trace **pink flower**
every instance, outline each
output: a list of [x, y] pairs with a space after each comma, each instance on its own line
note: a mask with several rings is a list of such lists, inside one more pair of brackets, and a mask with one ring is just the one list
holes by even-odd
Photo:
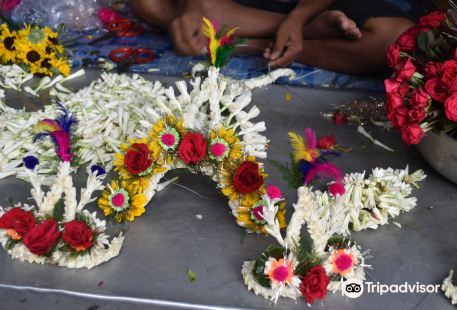
[[16, 8], [21, 2], [21, 0], [3, 0], [3, 2], [1, 4], [1, 11], [10, 11]]
[[99, 9], [97, 13], [99, 18], [102, 23], [107, 24], [114, 21], [114, 20], [122, 18], [122, 16], [115, 11], [107, 7], [103, 7]]
[[267, 193], [270, 199], [280, 199], [282, 198], [282, 194], [281, 190], [277, 187], [273, 185], [269, 184], [267, 188]]
[[339, 195], [343, 195], [345, 192], [345, 188], [343, 184], [339, 182], [340, 183], [334, 183], [329, 186], [329, 190], [332, 195], [334, 196]]
[[407, 81], [411, 79], [416, 71], [416, 68], [411, 59], [412, 58], [408, 58], [405, 62], [401, 64], [399, 69], [396, 72], [395, 80], [399, 81]]

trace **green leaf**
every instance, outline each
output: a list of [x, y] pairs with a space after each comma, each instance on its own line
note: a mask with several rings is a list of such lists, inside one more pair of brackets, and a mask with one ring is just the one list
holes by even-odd
[[[63, 196], [56, 204], [53, 211], [53, 219], [58, 222], [60, 222], [63, 220], [64, 210], [65, 212], [64, 203], [64, 198]], [[64, 194], [62, 195], [64, 196]]]
[[288, 163], [283, 164], [275, 160], [270, 160], [270, 161], [274, 167], [275, 166], [281, 173], [284, 180], [288, 185], [289, 187], [294, 188], [298, 188], [303, 185], [302, 174], [298, 164], [294, 163], [292, 158], [292, 154], [290, 154], [291, 158], [292, 165], [290, 167]]
[[265, 287], [270, 287], [270, 281], [268, 276], [264, 272], [266, 263], [270, 257], [272, 257], [278, 260], [284, 257], [284, 248], [277, 246], [269, 246], [262, 254], [260, 258], [256, 260], [253, 269], [253, 273], [254, 277], [259, 284]]
[[423, 52], [427, 52], [427, 33], [420, 31], [417, 37], [417, 42], [419, 49], [423, 51]]
[[196, 280], [197, 276], [197, 274], [191, 270], [189, 269], [187, 272], [187, 276], [190, 282], [194, 282]]

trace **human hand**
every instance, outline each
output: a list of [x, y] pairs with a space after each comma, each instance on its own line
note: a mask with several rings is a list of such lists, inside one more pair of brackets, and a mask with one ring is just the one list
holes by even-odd
[[197, 2], [187, 1], [187, 3], [181, 12], [172, 22], [170, 28], [170, 32], [173, 42], [175, 50], [179, 55], [200, 55], [205, 46], [205, 39], [201, 33], [201, 25], [204, 14], [203, 8]]
[[278, 67], [285, 66], [294, 61], [299, 55], [303, 47], [303, 20], [299, 17], [291, 15], [279, 26], [273, 48], [269, 47], [264, 51], [264, 57], [269, 61], [269, 65], [273, 67]]

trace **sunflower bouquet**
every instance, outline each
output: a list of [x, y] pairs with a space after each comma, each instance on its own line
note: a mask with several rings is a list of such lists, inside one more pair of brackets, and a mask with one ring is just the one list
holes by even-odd
[[70, 64], [65, 50], [59, 39], [59, 31], [54, 31], [49, 27], [40, 27], [32, 25], [24, 25], [23, 28], [15, 30], [7, 24], [4, 23], [0, 25], [0, 61], [2, 65], [19, 65], [24, 71], [43, 76], [52, 76], [61, 74], [67, 77], [70, 73]]

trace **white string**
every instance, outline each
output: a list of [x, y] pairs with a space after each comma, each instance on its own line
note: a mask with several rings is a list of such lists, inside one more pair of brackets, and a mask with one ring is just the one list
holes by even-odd
[[217, 306], [213, 306], [197, 304], [192, 304], [181, 302], [169, 301], [156, 299], [142, 298], [131, 297], [123, 296], [113, 296], [80, 292], [61, 289], [56, 289], [44, 288], [28, 286], [21, 286], [4, 284], [0, 284], [0, 288], [17, 290], [20, 291], [26, 291], [38, 293], [44, 293], [59, 294], [71, 296], [111, 301], [132, 302], [142, 304], [153, 305], [157, 305], [174, 308], [175, 309], [192, 309], [215, 310], [221, 309], [228, 310], [235, 310], [236, 308]]

